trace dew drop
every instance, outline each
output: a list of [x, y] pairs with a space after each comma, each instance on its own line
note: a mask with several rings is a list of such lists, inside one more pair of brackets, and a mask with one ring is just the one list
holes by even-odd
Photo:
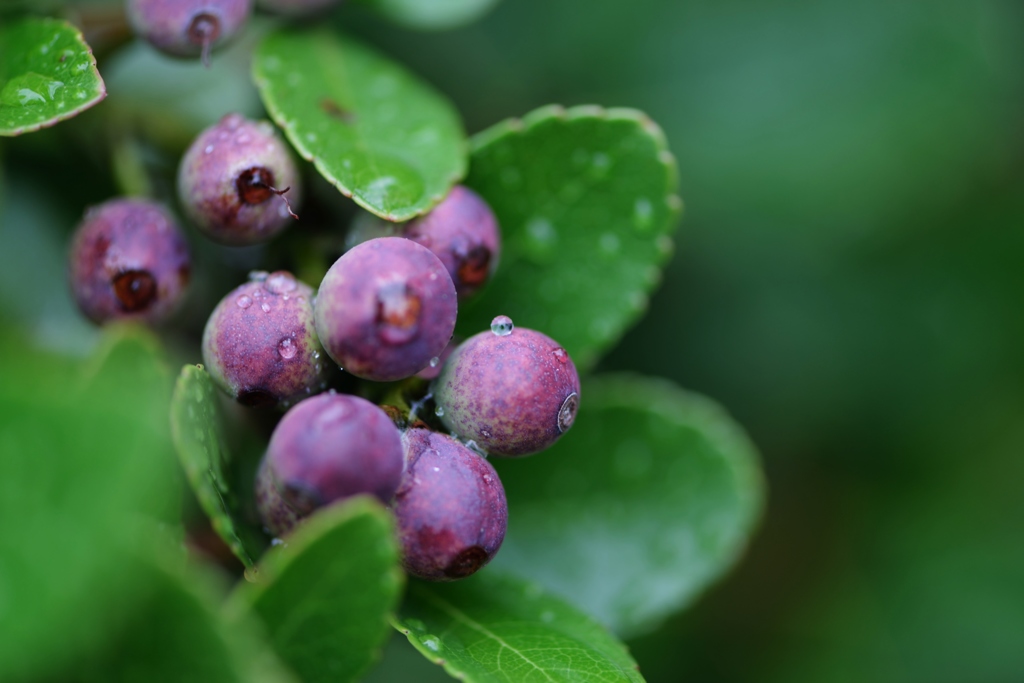
[[445, 413], [443, 407], [439, 406], [438, 405], [435, 409], [435, 415], [439, 417], [443, 417]]
[[250, 307], [253, 302], [251, 298], [246, 295], [242, 295], [236, 299], [236, 303], [239, 308], [246, 309]]
[[247, 567], [244, 571], [244, 579], [252, 583], [259, 583], [259, 571], [257, 567], [253, 566]]
[[650, 226], [653, 212], [653, 207], [651, 202], [648, 198], [641, 197], [636, 200], [634, 206], [634, 226], [639, 230], [644, 230]]
[[270, 311], [270, 307], [268, 303], [265, 302], [261, 304], [261, 308], [265, 313], [269, 313]]
[[557, 424], [560, 433], [566, 432], [572, 425], [575, 419], [579, 402], [577, 393], [573, 392], [564, 400], [562, 405], [559, 410]]
[[439, 651], [441, 647], [440, 640], [435, 636], [432, 635], [427, 637], [422, 640], [423, 645], [432, 651], [437, 652]]
[[210, 144], [211, 145], [207, 145], [204, 149], [204, 153], [206, 154], [210, 154], [212, 153], [214, 149], [214, 145]]
[[568, 360], [568, 355], [566, 351], [561, 347], [557, 347], [553, 352], [553, 354], [560, 363], [565, 364]]
[[294, 358], [298, 351], [298, 347], [290, 337], [286, 337], [279, 342], [278, 347], [278, 351], [281, 357], [286, 360]]
[[511, 334], [514, 328], [513, 321], [508, 316], [500, 315], [493, 319], [490, 326], [492, 333], [498, 336], [507, 336]]
[[440, 362], [440, 358], [435, 356], [435, 357], [431, 358], [429, 362], [429, 366], [432, 368], [436, 368], [439, 364]]
[[293, 291], [297, 288], [297, 283], [288, 273], [278, 272], [268, 276], [264, 282], [264, 287], [270, 292], [274, 294], [284, 294]]

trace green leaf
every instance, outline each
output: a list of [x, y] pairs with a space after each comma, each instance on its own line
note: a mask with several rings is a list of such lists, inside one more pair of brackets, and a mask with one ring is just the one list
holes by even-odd
[[308, 518], [278, 547], [270, 550], [260, 563], [255, 583], [240, 585], [228, 607], [236, 613], [252, 609], [262, 617], [276, 651], [307, 683], [354, 680], [378, 657], [388, 635], [388, 617], [397, 606], [404, 578], [398, 566], [398, 551], [392, 515], [373, 498], [360, 496], [328, 507]]
[[446, 584], [415, 581], [410, 583], [407, 598], [395, 625], [424, 656], [443, 667], [454, 677], [472, 683], [494, 682], [525, 683], [643, 681], [625, 647], [601, 626], [565, 602], [547, 593], [539, 586], [486, 570], [468, 579]]
[[438, 30], [451, 29], [476, 21], [496, 5], [499, 0], [362, 0], [367, 5], [389, 20], [406, 27], [421, 30]]
[[660, 269], [672, 251], [670, 236], [682, 204], [676, 193], [676, 164], [658, 127], [640, 111], [583, 106], [567, 110], [554, 106], [538, 109], [521, 119], [502, 122], [474, 137], [470, 174], [466, 182], [487, 200], [495, 212], [503, 233], [503, 253], [493, 281], [480, 297], [460, 309], [459, 329], [468, 336], [487, 328], [494, 315], [508, 315], [518, 324], [545, 332], [565, 347], [578, 365], [586, 369], [646, 310], [648, 294], [660, 279]]
[[0, 327], [0, 498], [0, 633], [0, 680], [68, 680], [54, 673], [104, 642], [127, 618], [146, 587], [130, 560], [138, 541], [139, 519], [170, 518], [180, 495], [166, 421], [172, 381], [153, 337], [143, 329], [117, 326], [106, 331], [98, 354], [87, 363], [40, 352], [5, 325]]
[[458, 114], [446, 99], [408, 71], [352, 39], [325, 31], [308, 32], [292, 31], [271, 34], [258, 46], [253, 65], [253, 76], [268, 111], [303, 157], [311, 161], [325, 178], [361, 206], [383, 218], [394, 221], [407, 220], [426, 211], [439, 202], [466, 171], [466, 143]]
[[666, 381], [622, 375], [594, 378], [582, 388], [580, 409], [574, 428], [550, 450], [525, 460], [495, 461], [509, 500], [509, 530], [493, 566], [536, 580], [594, 616], [621, 635], [629, 637], [654, 627], [660, 620], [692, 601], [698, 593], [731, 566], [743, 549], [762, 506], [763, 486], [755, 450], [740, 428], [710, 400], [684, 391]]
[[245, 532], [247, 527], [239, 512], [239, 506], [229, 484], [228, 466], [232, 459], [227, 446], [217, 402], [217, 389], [207, 371], [202, 366], [184, 365], [175, 388], [170, 414], [173, 440], [179, 459], [199, 503], [211, 522], [212, 527], [244, 564], [248, 567], [254, 566], [254, 558], [259, 556], [262, 546], [255, 534]]
[[134, 567], [136, 573], [146, 581], [146, 588], [134, 603], [132, 615], [120, 629], [109, 632], [112, 642], [94, 655], [79, 661], [59, 679], [65, 681], [102, 681], [111, 683], [135, 681], [192, 681], [226, 683], [289, 683], [295, 680], [275, 656], [261, 636], [258, 622], [252, 619], [226, 618], [218, 608], [221, 596], [213, 576], [201, 566], [189, 565], [159, 557], [159, 551], [156, 558], [145, 558]]
[[102, 100], [106, 94], [104, 83], [97, 70], [94, 55], [78, 30], [66, 22], [54, 19], [29, 17], [0, 29], [0, 135], [13, 136], [47, 127], [74, 116]]

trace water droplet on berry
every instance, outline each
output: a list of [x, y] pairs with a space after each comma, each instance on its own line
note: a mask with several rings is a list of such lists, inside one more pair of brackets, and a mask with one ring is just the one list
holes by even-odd
[[265, 313], [269, 313], [270, 311], [270, 307], [268, 303], [265, 302], [261, 304], [261, 308]]
[[236, 299], [237, 306], [243, 309], [250, 307], [253, 302], [251, 298], [246, 295], [242, 295]]
[[435, 415], [439, 417], [443, 417], [445, 413], [444, 408], [438, 405], [435, 409]]
[[268, 276], [264, 283], [264, 287], [270, 292], [274, 294], [285, 294], [294, 290], [297, 288], [297, 282], [288, 274], [279, 272]]
[[560, 433], [566, 432], [572, 425], [576, 416], [579, 401], [577, 392], [572, 392], [563, 402], [558, 413], [557, 425]]
[[492, 333], [498, 336], [507, 336], [511, 334], [514, 328], [513, 321], [508, 316], [500, 315], [493, 319], [490, 326]]
[[438, 366], [440, 362], [440, 358], [435, 356], [431, 358], [429, 362], [429, 366], [432, 368], [436, 368]]
[[294, 358], [298, 351], [298, 347], [292, 339], [288, 337], [286, 337], [279, 342], [278, 347], [278, 351], [281, 357], [286, 360]]
[[210, 154], [212, 153], [214, 149], [214, 145], [210, 144], [212, 145], [207, 145], [204, 149], [204, 153], [206, 154]]
[[560, 363], [565, 364], [568, 359], [568, 355], [566, 351], [562, 347], [558, 347], [552, 352], [556, 358]]

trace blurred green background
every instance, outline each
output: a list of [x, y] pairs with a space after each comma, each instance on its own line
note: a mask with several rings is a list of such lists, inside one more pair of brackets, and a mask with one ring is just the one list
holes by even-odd
[[[647, 316], [601, 366], [665, 376], [719, 400], [744, 424], [762, 451], [770, 489], [768, 513], [742, 564], [691, 610], [630, 645], [648, 681], [905, 681], [965, 683], [1024, 680], [1024, 320], [1024, 95], [1024, 3], [1007, 1], [777, 0], [505, 0], [480, 22], [454, 32], [418, 33], [393, 28], [357, 11], [342, 13], [348, 25], [453, 97], [471, 133], [549, 102], [640, 107], [661, 124], [678, 159], [686, 211], [674, 260]], [[7, 309], [47, 308], [37, 325], [59, 346], [83, 333], [83, 324], [65, 316], [64, 292], [26, 292], [16, 287], [23, 277], [7, 258], [0, 272], [0, 301]], [[76, 183], [76, 169], [68, 169], [63, 203], [37, 202], [12, 163], [7, 168], [7, 221], [33, 210], [61, 214], [69, 230], [85, 204], [111, 194], [111, 185]], [[60, 282], [62, 266], [41, 234], [26, 242], [40, 257], [18, 260]], [[47, 152], [12, 144], [11, 159]]]

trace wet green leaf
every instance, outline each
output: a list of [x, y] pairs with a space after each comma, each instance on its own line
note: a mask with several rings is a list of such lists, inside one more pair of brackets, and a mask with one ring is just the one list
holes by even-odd
[[107, 93], [91, 50], [75, 27], [61, 20], [30, 17], [0, 28], [0, 135], [12, 136], [37, 130], [74, 116], [102, 100]]
[[173, 441], [180, 461], [200, 505], [211, 521], [211, 526], [245, 565], [251, 567], [263, 548], [254, 534], [244, 532], [247, 526], [240, 517], [237, 500], [231, 489], [227, 470], [231, 457], [226, 442], [217, 401], [217, 389], [207, 371], [200, 366], [184, 365], [178, 379], [170, 411]]
[[536, 580], [625, 636], [649, 630], [665, 617], [686, 605], [733, 564], [744, 547], [762, 506], [763, 486], [755, 450], [742, 431], [719, 407], [707, 399], [684, 391], [667, 381], [620, 375], [595, 378], [583, 385], [579, 414], [573, 427], [553, 448], [533, 457], [514, 461], [494, 460], [509, 499], [509, 530], [494, 566]]
[[255, 583], [241, 585], [232, 597], [230, 609], [237, 613], [253, 610], [262, 617], [276, 651], [307, 683], [355, 680], [379, 655], [389, 633], [388, 617], [396, 608], [405, 577], [398, 567], [398, 553], [393, 520], [389, 512], [374, 498], [360, 496], [318, 511], [284, 540], [284, 544], [270, 550], [259, 564]]
[[600, 625], [563, 601], [547, 593], [538, 585], [499, 575], [486, 569], [471, 578], [457, 582], [432, 584], [415, 580], [410, 584], [407, 597], [395, 625], [424, 656], [443, 667], [451, 676], [470, 683], [597, 682], [643, 681], [625, 647]]
[[301, 155], [314, 163], [319, 172], [342, 192], [364, 208], [388, 220], [401, 221], [425, 212], [441, 200], [466, 171], [466, 144], [458, 114], [444, 97], [400, 66], [350, 38], [323, 30], [314, 32], [293, 31], [272, 33], [258, 46], [253, 65], [254, 78], [267, 109]]
[[509, 315], [516, 324], [543, 331], [564, 345], [578, 365], [588, 368], [647, 308], [648, 294], [660, 280], [661, 269], [672, 251], [671, 233], [682, 205], [676, 193], [676, 164], [657, 125], [639, 111], [588, 106], [566, 110], [555, 106], [538, 109], [521, 119], [502, 122], [474, 137], [470, 174], [466, 182], [488, 201], [498, 217], [503, 237], [503, 250], [495, 278], [483, 294], [460, 310], [459, 329], [468, 336], [485, 328], [496, 314]]
[[396, 23], [413, 29], [426, 30], [441, 30], [455, 28], [472, 22], [480, 18], [497, 4], [499, 0], [363, 0], [363, 3], [371, 7], [383, 16]]

